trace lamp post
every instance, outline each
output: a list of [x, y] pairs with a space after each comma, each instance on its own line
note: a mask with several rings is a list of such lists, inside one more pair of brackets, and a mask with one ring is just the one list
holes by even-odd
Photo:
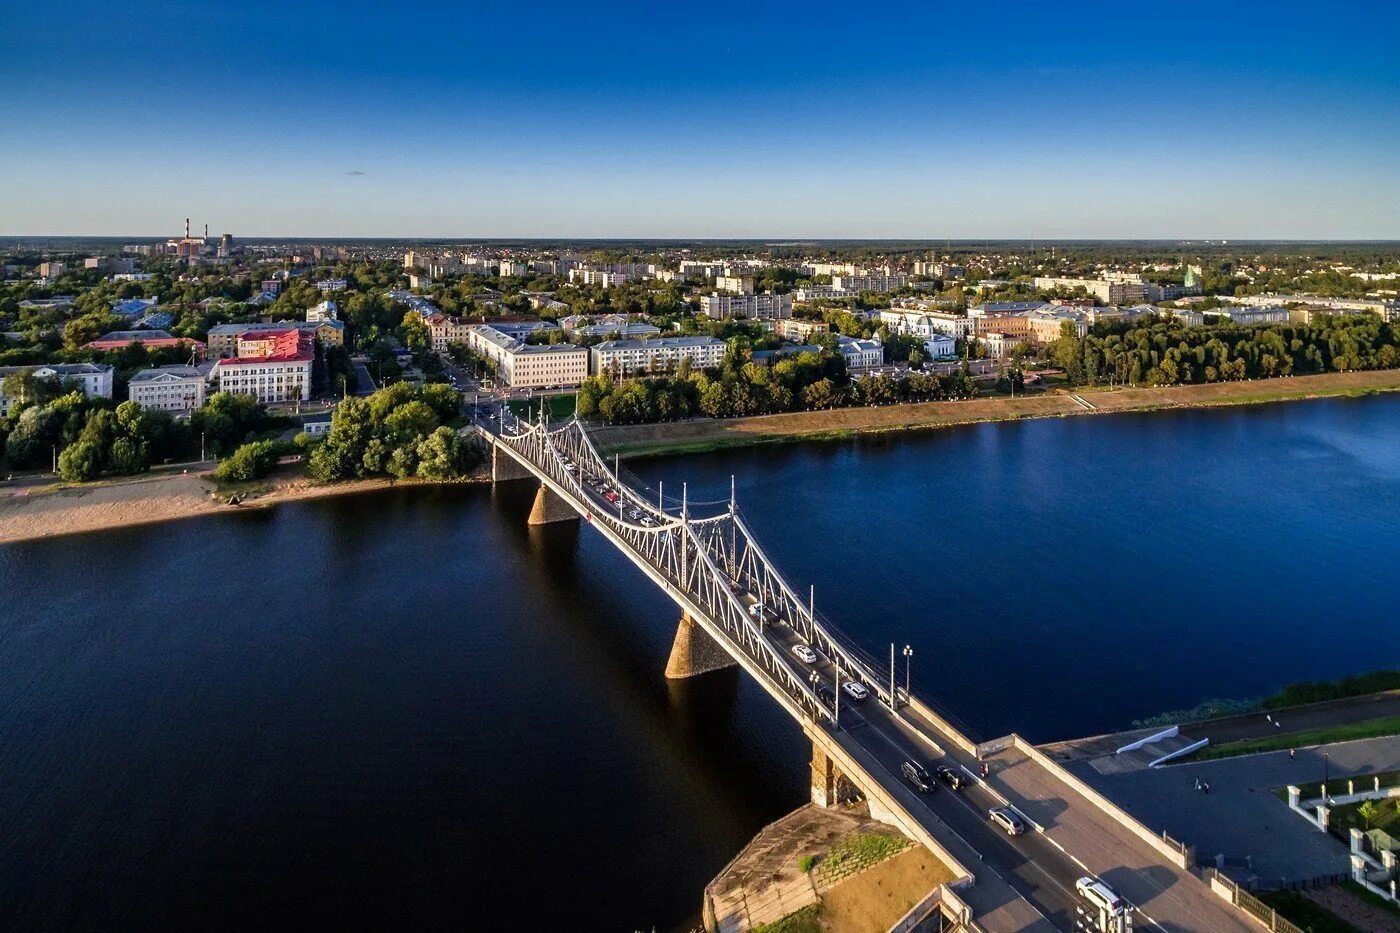
[[912, 646], [906, 644], [903, 649], [903, 653], [906, 663], [905, 693], [906, 703], [910, 698], [910, 660], [913, 654]]

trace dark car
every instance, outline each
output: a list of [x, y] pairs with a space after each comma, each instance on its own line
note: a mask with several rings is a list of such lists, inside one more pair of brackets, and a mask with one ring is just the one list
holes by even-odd
[[836, 696], [833, 690], [828, 686], [823, 684], [816, 687], [816, 694], [820, 700], [828, 706], [834, 707], [836, 700]]
[[944, 765], [936, 768], [936, 773], [939, 779], [951, 789], [955, 791], [960, 790], [965, 783], [963, 776], [951, 767]]
[[922, 766], [915, 762], [907, 760], [901, 765], [901, 775], [914, 787], [919, 791], [926, 794], [934, 791], [935, 786], [928, 772]]

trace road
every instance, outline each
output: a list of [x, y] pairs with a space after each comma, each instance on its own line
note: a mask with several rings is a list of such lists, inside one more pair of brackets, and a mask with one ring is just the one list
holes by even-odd
[[[1136, 907], [1138, 929], [1244, 932], [1253, 928], [1198, 879], [1176, 867], [1038, 764], [1002, 753], [989, 780], [978, 780], [979, 763], [963, 746], [907, 704], [892, 711], [874, 692], [860, 703], [836, 689], [836, 724], [821, 724], [845, 751], [897, 799], [904, 810], [976, 875], [976, 885], [960, 891], [985, 930], [1073, 929], [1077, 910], [1084, 905], [1074, 889], [1077, 878], [1096, 874]], [[585, 471], [577, 488], [586, 512], [628, 516], [632, 522], [666, 515], [606, 474], [590, 477]], [[813, 680], [834, 688], [838, 669], [821, 652], [813, 665], [802, 662], [790, 650], [805, 641], [786, 619], [760, 611], [763, 637], [799, 681]], [[910, 759], [932, 768], [944, 763], [968, 776], [968, 785], [958, 792], [943, 785], [930, 794], [919, 794], [900, 777], [900, 765]], [[988, 809], [1009, 803], [1037, 826], [1013, 839], [987, 821]], [[490, 406], [497, 419], [484, 423], [491, 430], [517, 423], [504, 406]], [[753, 617], [756, 597], [730, 580]]]

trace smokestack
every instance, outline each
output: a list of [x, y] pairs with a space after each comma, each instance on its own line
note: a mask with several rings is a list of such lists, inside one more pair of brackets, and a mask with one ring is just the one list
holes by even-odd
[[208, 240], [208, 225], [207, 222], [204, 226], [204, 239]]
[[185, 237], [187, 240], [190, 236], [190, 219], [187, 217], [185, 220]]

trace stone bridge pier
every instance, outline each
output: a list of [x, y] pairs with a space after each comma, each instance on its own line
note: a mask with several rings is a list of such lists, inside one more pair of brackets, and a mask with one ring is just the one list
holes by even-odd
[[738, 662], [683, 610], [681, 616], [665, 672], [667, 679], [683, 679], [726, 668], [736, 666]]

